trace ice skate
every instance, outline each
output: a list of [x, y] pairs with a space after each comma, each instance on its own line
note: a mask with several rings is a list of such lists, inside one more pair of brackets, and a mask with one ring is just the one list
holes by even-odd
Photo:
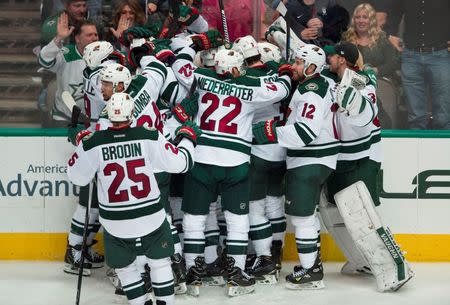
[[95, 251], [92, 247], [92, 246], [98, 242], [97, 240], [93, 240], [92, 244], [88, 246], [87, 245], [87, 249], [85, 257], [92, 266], [93, 269], [101, 268], [104, 266], [104, 262], [105, 260], [104, 256]]
[[224, 277], [225, 275], [226, 277], [226, 263], [224, 263], [223, 259], [220, 255], [215, 261], [209, 264], [206, 264], [206, 275], [202, 278], [204, 285], [211, 286], [224, 286], [226, 283]]
[[281, 270], [282, 266], [282, 260], [283, 254], [282, 241], [280, 240], [273, 240], [271, 249], [272, 259], [275, 265], [275, 267], [277, 270]]
[[341, 273], [347, 275], [359, 275], [357, 274], [364, 275], [373, 275], [371, 270], [369, 266], [357, 266], [348, 261], [343, 265], [343, 266], [341, 269]]
[[184, 294], [187, 292], [186, 279], [186, 270], [185, 261], [183, 257], [178, 253], [175, 253], [171, 258], [172, 264], [171, 264], [174, 276], [175, 288], [175, 294]]
[[255, 280], [248, 275], [241, 269], [235, 265], [235, 260], [231, 257], [227, 257], [227, 265], [228, 263], [227, 270], [228, 274], [227, 281], [227, 293], [230, 297], [242, 295], [247, 294], [254, 292], [255, 288]]
[[255, 280], [259, 284], [267, 284], [269, 285], [278, 283], [278, 275], [279, 271], [276, 268], [271, 256], [259, 256], [256, 260], [254, 264], [249, 273]]
[[190, 267], [187, 273], [186, 280], [187, 290], [187, 294], [188, 294], [192, 296], [198, 297], [200, 293], [200, 287], [201, 287], [203, 283], [202, 281], [202, 277], [206, 275], [206, 274], [205, 270], [206, 266], [204, 259], [205, 258], [200, 256], [195, 259], [195, 265]]
[[[74, 246], [68, 245], [66, 251], [64, 260], [65, 264], [63, 271], [67, 273], [74, 274], [78, 274], [79, 272], [79, 268], [81, 265], [81, 258], [82, 256], [81, 245], [78, 245]], [[83, 264], [83, 276], [89, 276], [91, 275], [91, 271], [92, 265], [86, 258]]]
[[321, 289], [325, 287], [323, 283], [323, 266], [318, 256], [314, 264], [310, 269], [306, 269], [301, 266], [294, 266], [294, 272], [286, 276], [286, 286], [288, 289], [299, 290], [310, 290]]

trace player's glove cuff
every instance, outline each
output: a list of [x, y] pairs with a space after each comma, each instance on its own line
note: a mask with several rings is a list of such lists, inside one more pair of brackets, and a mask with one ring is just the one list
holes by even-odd
[[192, 121], [188, 121], [183, 124], [183, 125], [178, 127], [175, 132], [175, 138], [174, 142], [177, 146], [180, 143], [183, 138], [187, 138], [194, 144], [194, 148], [196, 146], [198, 137], [202, 134], [202, 132], [198, 126], [193, 122]]
[[271, 120], [259, 122], [253, 125], [252, 129], [253, 135], [257, 144], [268, 144], [277, 143], [278, 141], [276, 131], [277, 121], [273, 120]]

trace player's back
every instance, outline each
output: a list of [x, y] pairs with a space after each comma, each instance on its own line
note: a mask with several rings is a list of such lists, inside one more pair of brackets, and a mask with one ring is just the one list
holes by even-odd
[[196, 148], [196, 162], [224, 166], [236, 166], [249, 161], [251, 148], [252, 134], [252, 122], [255, 109], [275, 102], [287, 96], [289, 89], [290, 83], [284, 79], [280, 81], [271, 83], [265, 83], [259, 78], [241, 76], [236, 78], [229, 76], [220, 76], [214, 71], [208, 69], [199, 68], [194, 71], [198, 82], [197, 87], [199, 94], [199, 109], [195, 121], [203, 131]]

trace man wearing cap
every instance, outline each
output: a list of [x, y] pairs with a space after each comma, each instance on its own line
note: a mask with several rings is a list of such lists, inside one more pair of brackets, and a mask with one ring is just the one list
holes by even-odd
[[[353, 44], [348, 42], [342, 42], [334, 46], [325, 47], [329, 64], [329, 70], [324, 70], [323, 74], [334, 79], [338, 84], [334, 91], [335, 96], [339, 109], [336, 116], [337, 130], [341, 143], [341, 147], [335, 172], [329, 177], [327, 184], [329, 201], [334, 202], [334, 194], [360, 180], [365, 183], [376, 206], [380, 205], [377, 183], [377, 178], [381, 163], [381, 148], [380, 144], [381, 138], [380, 134], [381, 130], [377, 115], [378, 111], [376, 93], [376, 77], [373, 70], [360, 71], [356, 65], [359, 55], [357, 47]], [[351, 273], [361, 270], [364, 266], [357, 266], [347, 263], [340, 272]], [[345, 98], [349, 96], [354, 96], [353, 101]]]

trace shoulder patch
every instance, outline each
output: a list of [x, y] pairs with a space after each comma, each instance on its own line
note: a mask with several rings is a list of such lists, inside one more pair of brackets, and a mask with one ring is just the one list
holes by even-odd
[[83, 137], [82, 140], [83, 142], [89, 140], [94, 134], [94, 132], [91, 133]]
[[315, 83], [310, 83], [308, 84], [304, 87], [308, 90], [310, 90], [314, 91], [319, 89], [319, 86]]

